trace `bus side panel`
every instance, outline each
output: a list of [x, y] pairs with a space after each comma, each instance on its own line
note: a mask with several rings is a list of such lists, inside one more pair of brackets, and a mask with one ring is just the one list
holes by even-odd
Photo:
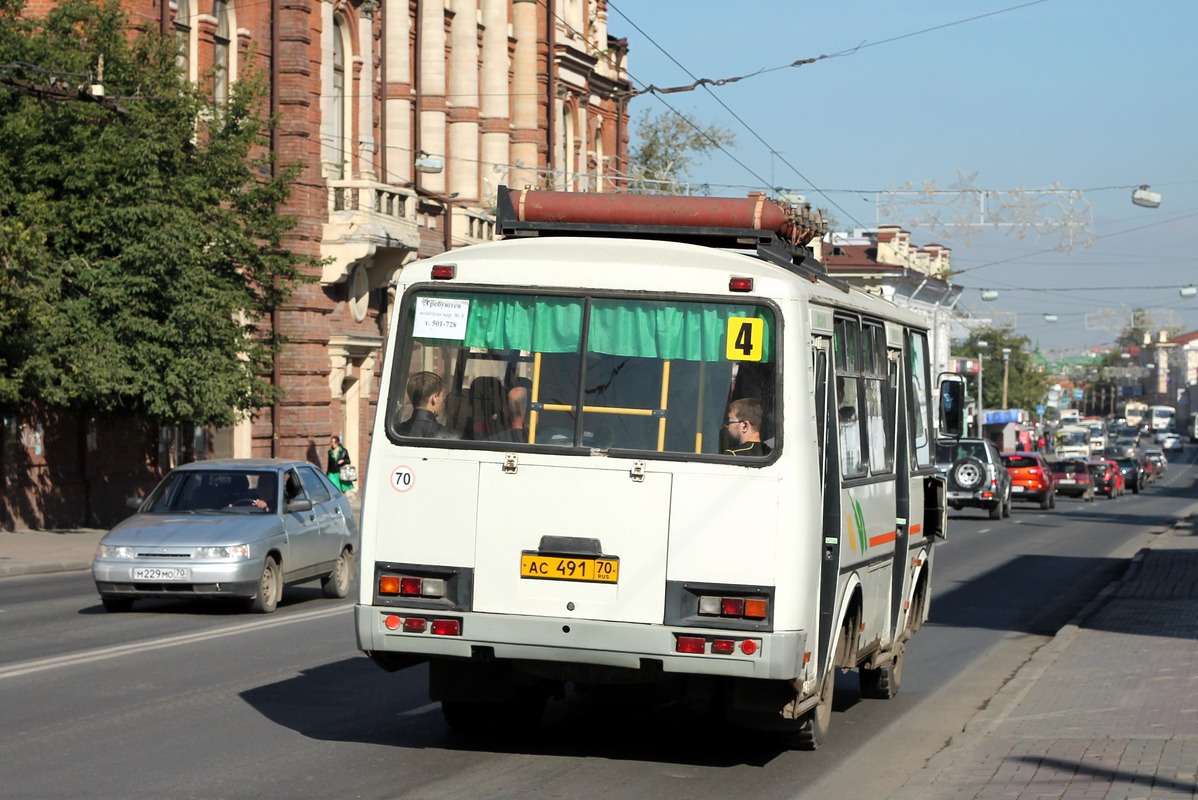
[[843, 567], [860, 569], [863, 593], [862, 621], [866, 626], [859, 639], [862, 643], [889, 642], [890, 599], [894, 544], [896, 536], [894, 480], [886, 480], [847, 488], [842, 499], [842, 540], [849, 546], [841, 548]]

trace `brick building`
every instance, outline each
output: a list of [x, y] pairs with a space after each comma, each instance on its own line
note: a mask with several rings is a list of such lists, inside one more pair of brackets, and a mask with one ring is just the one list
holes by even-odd
[[[165, 468], [193, 458], [232, 456], [300, 457], [322, 465], [330, 435], [341, 433], [355, 463], [366, 460], [394, 278], [413, 259], [492, 238], [495, 190], [500, 184], [599, 192], [613, 190], [627, 168], [627, 42], [608, 36], [606, 0], [173, 0], [124, 0], [136, 28], [176, 37], [181, 64], [193, 81], [208, 82], [219, 100], [251, 61], [269, 77], [271, 111], [282, 121], [270, 142], [283, 162], [300, 162], [305, 168], [283, 213], [299, 218], [289, 244], [294, 251], [326, 260], [317, 282], [302, 284], [270, 323], [290, 342], [275, 364], [271, 379], [285, 390], [282, 400], [229, 429], [155, 429], [136, 419], [80, 419], [31, 412], [7, 416], [0, 427], [0, 465], [4, 479], [0, 528], [107, 525], [124, 515], [123, 497], [151, 486]], [[32, 0], [28, 13], [45, 13], [49, 0]]]

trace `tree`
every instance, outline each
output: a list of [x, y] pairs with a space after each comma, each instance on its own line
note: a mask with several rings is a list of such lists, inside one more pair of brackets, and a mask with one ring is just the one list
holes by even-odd
[[[263, 114], [263, 82], [249, 70], [240, 75], [226, 104], [217, 105], [179, 73], [173, 43], [151, 32], [129, 37], [130, 24], [117, 0], [65, 0], [41, 19], [24, 15], [24, 0], [0, 0], [0, 268], [0, 403], [10, 407], [32, 405], [89, 413], [128, 410], [162, 424], [227, 424], [275, 399], [276, 388], [264, 377], [281, 342], [264, 323], [316, 261], [287, 251], [283, 238], [295, 222], [277, 213], [298, 173], [296, 167], [272, 171], [265, 138], [270, 122]], [[103, 81], [103, 100], [76, 88]]]
[[1148, 312], [1142, 308], [1136, 308], [1131, 310], [1131, 317], [1129, 323], [1123, 329], [1116, 339], [1116, 344], [1123, 349], [1140, 348], [1144, 343], [1145, 335], [1149, 333], [1152, 327], [1152, 321]]
[[[966, 339], [953, 342], [953, 352], [965, 356], [974, 357], [981, 356], [983, 363], [983, 405], [985, 409], [996, 409], [1002, 406], [1003, 376], [1003, 348], [1009, 348], [1007, 371], [1007, 407], [1012, 408], [1021, 408], [1032, 412], [1044, 400], [1050, 384], [1048, 376], [1033, 368], [1031, 341], [1026, 336], [1016, 335], [1011, 326], [975, 328]], [[986, 347], [981, 347], [980, 342], [986, 342]]]
[[636, 133], [639, 143], [631, 152], [629, 173], [631, 187], [638, 191], [668, 194], [686, 194], [690, 191], [686, 181], [692, 165], [712, 151], [735, 145], [735, 134], [716, 125], [704, 125], [685, 115], [670, 111], [655, 116], [646, 110], [637, 118]]

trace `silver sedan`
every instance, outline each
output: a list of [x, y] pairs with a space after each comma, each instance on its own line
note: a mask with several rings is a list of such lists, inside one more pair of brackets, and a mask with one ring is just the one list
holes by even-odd
[[348, 595], [358, 531], [349, 502], [321, 471], [307, 462], [270, 459], [229, 459], [192, 462], [170, 471], [147, 498], [129, 501], [136, 513], [112, 529], [100, 542], [91, 569], [104, 607], [110, 611], [128, 611], [137, 598], [240, 598], [255, 612], [270, 613], [277, 607], [284, 586], [320, 579], [326, 597], [339, 598]]

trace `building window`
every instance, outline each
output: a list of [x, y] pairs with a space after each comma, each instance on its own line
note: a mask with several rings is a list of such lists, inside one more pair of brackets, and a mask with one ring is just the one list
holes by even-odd
[[333, 38], [333, 75], [331, 119], [332, 127], [332, 145], [338, 178], [345, 178], [346, 152], [345, 146], [346, 88], [346, 54], [344, 25], [338, 18], [334, 23]]
[[232, 34], [231, 13], [226, 0], [214, 0], [213, 13], [217, 25], [214, 37], [214, 101], [219, 104], [227, 103], [229, 96], [229, 87], [232, 80]]
[[174, 27], [176, 46], [176, 63], [185, 78], [190, 80], [193, 61], [193, 25], [191, 0], [176, 0], [176, 10], [174, 22]]

